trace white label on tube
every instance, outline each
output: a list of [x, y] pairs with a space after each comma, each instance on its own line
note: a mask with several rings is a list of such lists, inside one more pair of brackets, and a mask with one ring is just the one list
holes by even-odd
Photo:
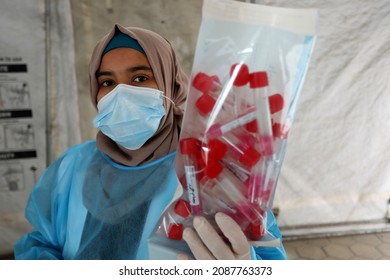
[[187, 185], [188, 197], [190, 205], [195, 206], [199, 205], [199, 196], [197, 183], [195, 171], [195, 167], [193, 166], [184, 166]]

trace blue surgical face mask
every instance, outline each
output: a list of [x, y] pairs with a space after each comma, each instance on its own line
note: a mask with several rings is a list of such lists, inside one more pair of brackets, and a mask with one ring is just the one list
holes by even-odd
[[163, 92], [155, 89], [150, 88], [130, 86], [124, 84], [120, 84], [101, 99], [97, 104], [98, 112], [93, 121], [93, 125], [118, 144], [130, 150], [135, 150], [141, 147], [158, 129], [161, 119], [166, 113], [163, 104]]

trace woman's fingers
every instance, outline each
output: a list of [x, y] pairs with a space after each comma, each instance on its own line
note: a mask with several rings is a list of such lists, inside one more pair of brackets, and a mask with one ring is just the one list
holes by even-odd
[[238, 224], [230, 217], [223, 213], [217, 213], [215, 217], [216, 222], [218, 226], [222, 232], [229, 241], [235, 254], [237, 259], [250, 259], [250, 245], [245, 235]]
[[214, 257], [216, 259], [235, 259], [234, 255], [229, 246], [225, 243], [221, 237], [213, 227], [207, 220], [205, 217], [199, 216], [194, 218], [193, 225], [199, 237]]
[[216, 258], [214, 257], [203, 243], [202, 241], [195, 230], [191, 228], [186, 228], [183, 232], [183, 238], [187, 243], [193, 254], [195, 258], [195, 259], [202, 260], [212, 260]]
[[221, 260], [246, 259], [250, 259], [250, 245], [245, 235], [237, 223], [229, 216], [223, 213], [217, 213], [215, 217], [216, 223], [224, 235], [229, 240], [230, 245], [226, 244], [222, 237], [218, 233], [205, 217], [201, 216], [194, 217], [193, 224], [193, 228], [186, 228], [183, 233], [183, 238], [187, 243], [196, 259], [210, 260], [217, 259]]

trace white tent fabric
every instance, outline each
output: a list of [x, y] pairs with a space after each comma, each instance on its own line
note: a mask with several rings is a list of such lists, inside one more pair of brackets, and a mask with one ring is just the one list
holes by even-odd
[[298, 1], [278, 0], [278, 6], [314, 8], [319, 9], [318, 35], [311, 63], [298, 105], [276, 194], [274, 206], [279, 208], [279, 222], [282, 228], [304, 228], [328, 225], [337, 226], [350, 223], [356, 228], [358, 223], [365, 225], [376, 221], [383, 226], [390, 196], [390, 109], [390, 6], [388, 0], [365, 1], [361, 0], [351, 1], [346, 0], [320, 1]]
[[47, 25], [48, 55], [49, 59], [48, 64], [50, 68], [48, 72], [49, 78], [49, 106], [50, 126], [49, 150], [50, 152], [48, 161], [50, 162], [66, 149], [81, 142], [80, 124], [79, 117], [77, 88], [77, 84], [75, 62], [74, 37], [71, 8], [69, 0], [57, 0], [55, 1], [46, 1], [47, 8], [49, 15]]

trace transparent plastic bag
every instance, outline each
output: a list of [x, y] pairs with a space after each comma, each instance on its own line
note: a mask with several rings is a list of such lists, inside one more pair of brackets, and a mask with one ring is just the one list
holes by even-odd
[[[184, 192], [165, 211], [151, 240], [154, 245], [165, 245], [178, 252], [183, 249], [182, 232], [185, 227], [191, 227], [193, 216], [204, 215], [217, 230], [214, 220], [216, 212], [224, 212], [236, 221], [252, 244], [261, 246], [263, 240], [272, 241], [276, 238], [266, 229], [267, 214], [271, 209], [277, 183], [298, 99], [308, 67], [315, 40], [316, 10], [279, 8], [228, 0], [205, 0], [203, 6], [203, 14], [192, 71], [191, 84], [186, 105], [180, 138], [180, 145], [176, 160], [176, 171]], [[155, 254], [151, 254], [151, 258], [158, 258]]]

